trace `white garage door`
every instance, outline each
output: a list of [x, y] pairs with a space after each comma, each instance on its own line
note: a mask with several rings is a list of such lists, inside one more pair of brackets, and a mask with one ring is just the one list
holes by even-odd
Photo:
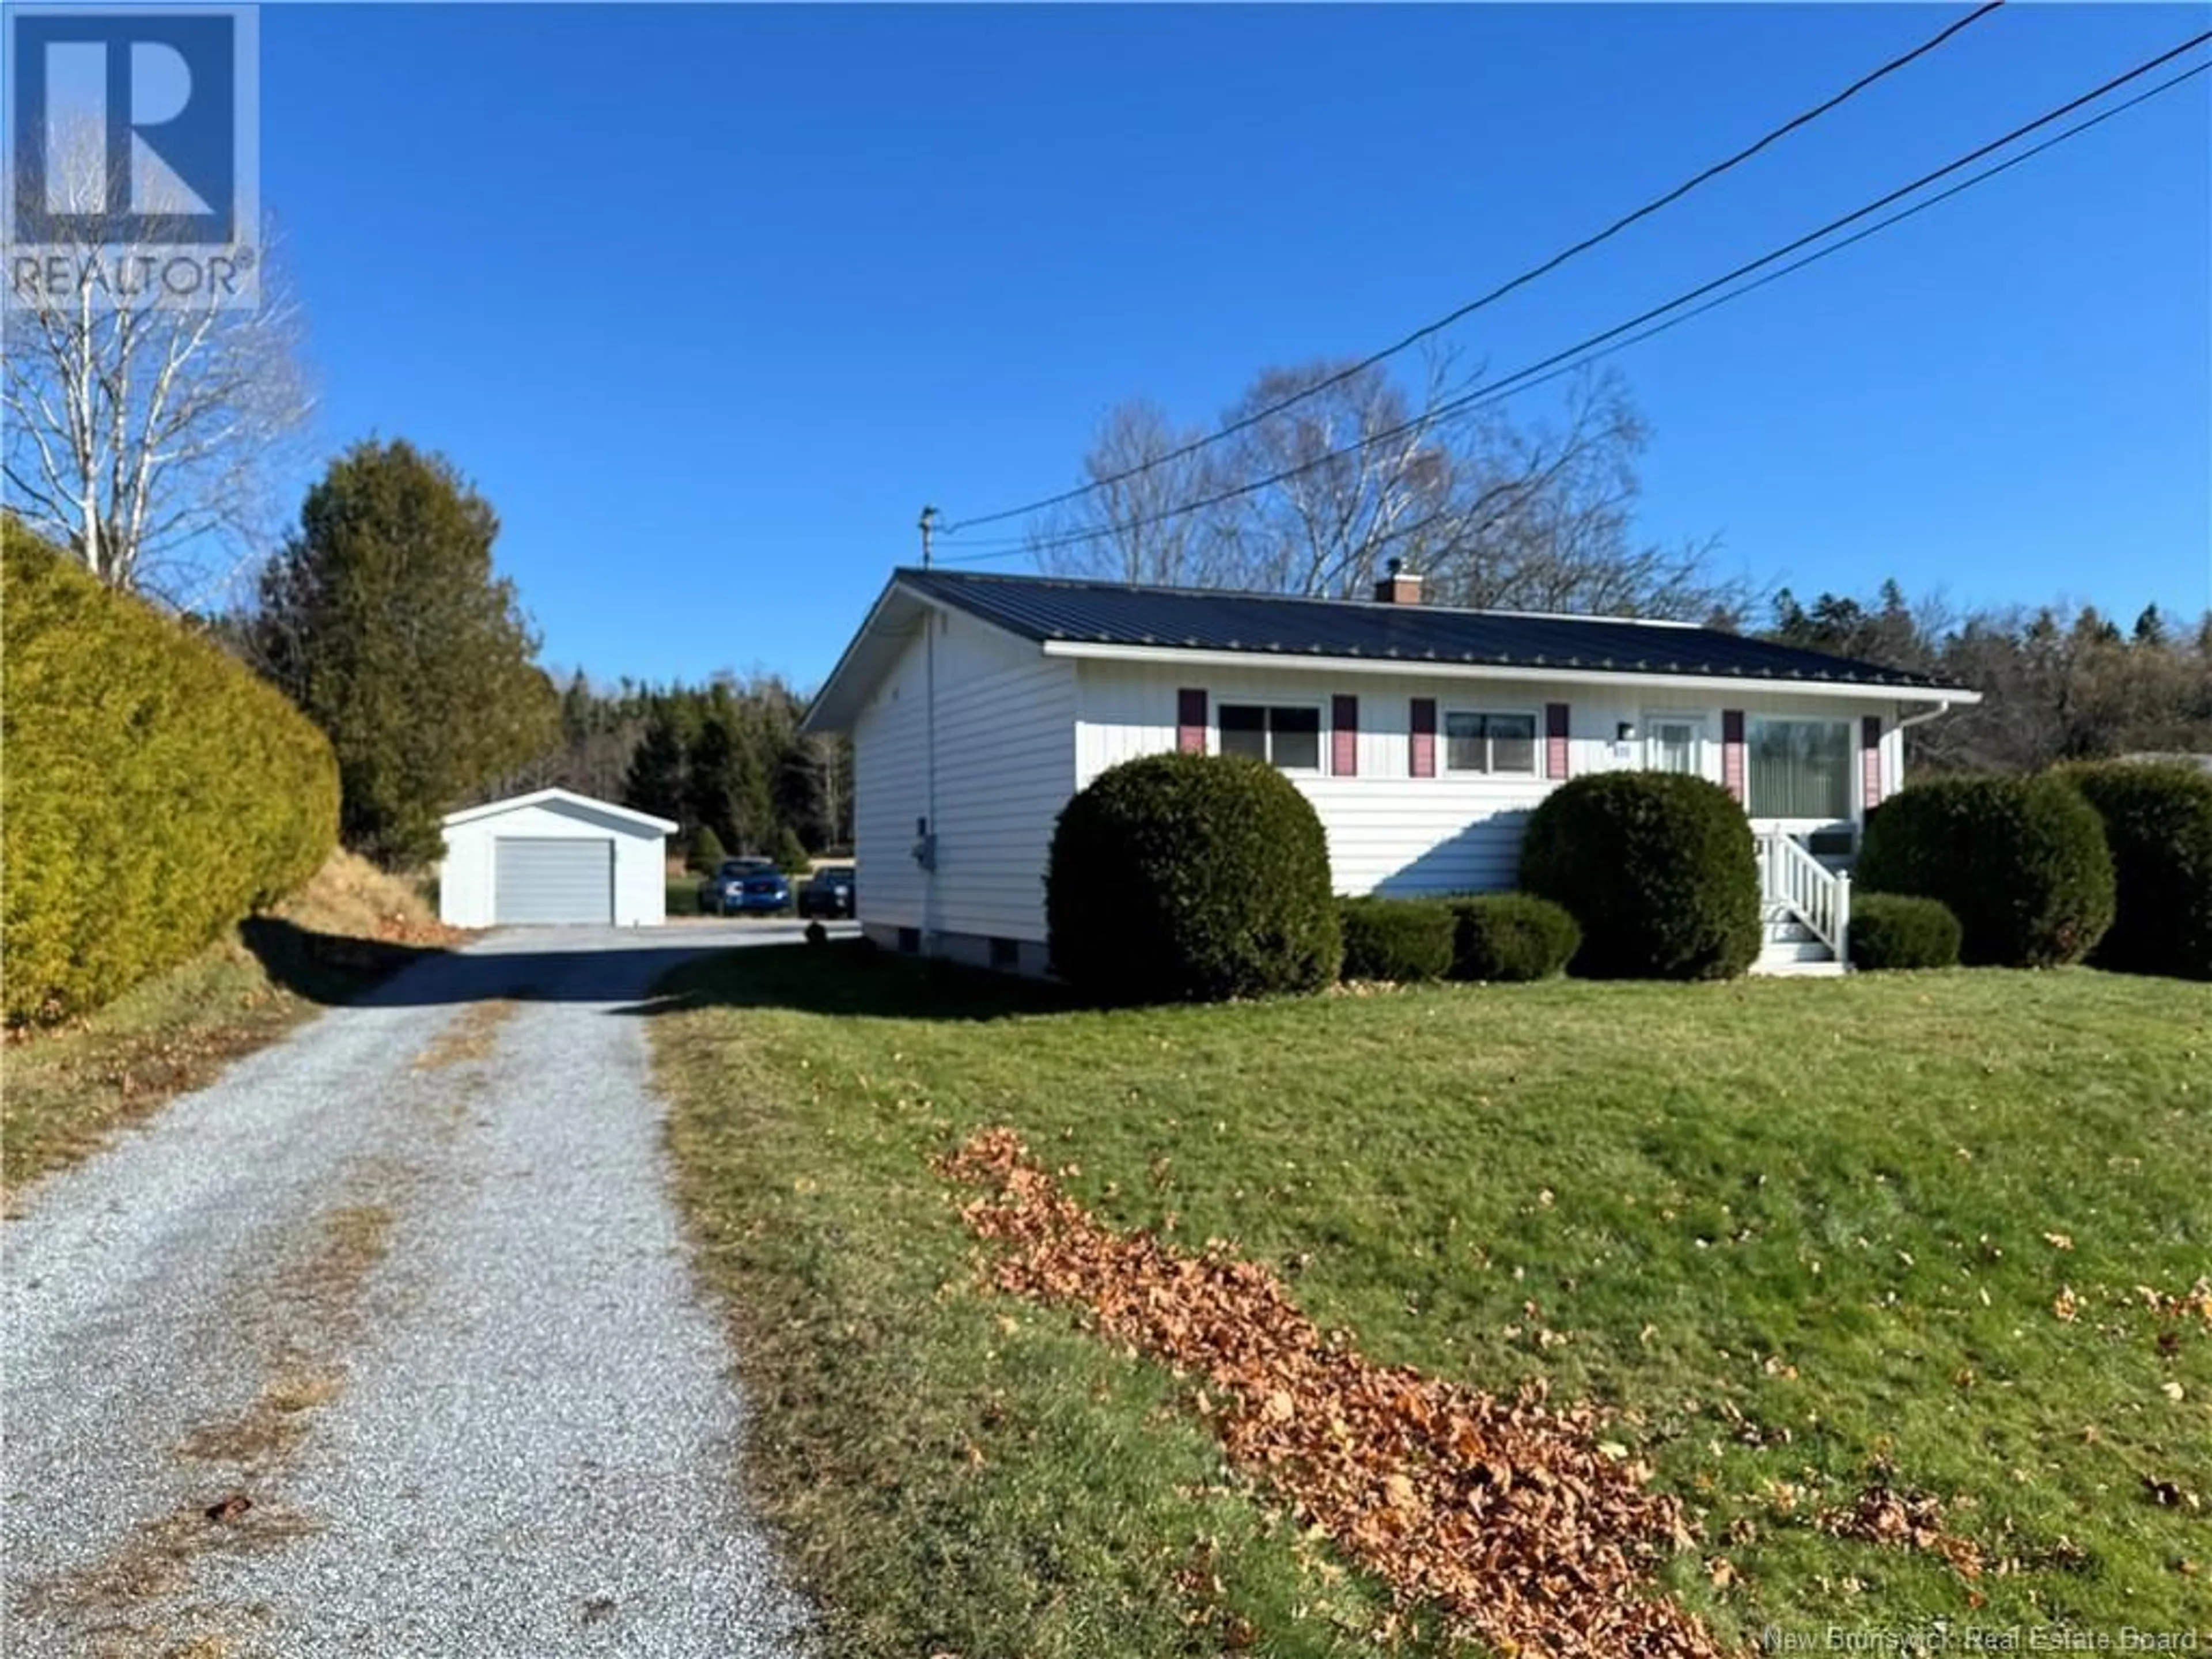
[[614, 842], [604, 839], [500, 837], [495, 840], [495, 920], [501, 924], [612, 923]]

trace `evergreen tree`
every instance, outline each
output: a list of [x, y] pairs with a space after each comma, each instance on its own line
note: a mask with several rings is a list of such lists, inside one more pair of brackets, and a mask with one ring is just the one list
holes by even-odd
[[672, 699], [655, 697], [647, 715], [644, 731], [631, 757], [624, 780], [623, 799], [631, 807], [680, 823], [688, 834], [701, 822], [691, 809], [687, 758], [690, 745], [684, 722]]
[[571, 747], [580, 746], [598, 727], [599, 702], [593, 696], [586, 675], [579, 669], [573, 676], [561, 699], [561, 733], [563, 743]]
[[252, 630], [259, 662], [330, 738], [340, 763], [343, 798], [341, 836], [347, 845], [388, 866], [432, 860], [441, 852], [440, 817], [483, 787], [549, 750], [558, 734], [558, 697], [534, 659], [537, 645], [509, 581], [495, 574], [491, 552], [499, 526], [494, 511], [445, 459], [398, 441], [360, 443], [333, 462], [304, 501], [298, 526], [264, 574]]

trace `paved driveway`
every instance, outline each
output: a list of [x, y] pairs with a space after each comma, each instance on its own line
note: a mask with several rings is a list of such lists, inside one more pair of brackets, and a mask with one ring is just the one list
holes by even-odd
[[732, 922], [659, 930], [551, 929], [495, 934], [462, 956], [419, 963], [360, 1006], [331, 1011], [87, 1164], [42, 1183], [5, 1231], [5, 1651], [20, 1656], [454, 1656], [641, 1655], [743, 1659], [793, 1650], [805, 1619], [733, 1480], [744, 1419], [720, 1321], [696, 1295], [666, 1188], [659, 1103], [647, 1091], [644, 995], [668, 965], [705, 949], [796, 939], [797, 927]]

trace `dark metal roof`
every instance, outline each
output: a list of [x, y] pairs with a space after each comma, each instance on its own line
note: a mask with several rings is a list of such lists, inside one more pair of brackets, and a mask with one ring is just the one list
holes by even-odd
[[898, 583], [1028, 640], [1101, 645], [1556, 671], [1737, 678], [1928, 690], [1958, 690], [1943, 682], [1716, 629], [1666, 623], [1294, 598], [1237, 592], [1137, 586], [1095, 581], [905, 568], [895, 573]]

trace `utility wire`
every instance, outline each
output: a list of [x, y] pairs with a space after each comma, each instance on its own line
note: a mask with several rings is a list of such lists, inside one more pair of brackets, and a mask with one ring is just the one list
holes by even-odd
[[[1516, 384], [1507, 384], [1482, 397], [1478, 406], [1484, 406], [1547, 383], [1668, 331], [1701, 315], [1739, 299], [1915, 216], [2176, 88], [2212, 70], [2212, 62], [2205, 63], [2163, 82], [1942, 191], [1743, 285], [1569, 363], [1551, 369]], [[1368, 556], [1453, 517], [1459, 509], [1449, 507], [1376, 537], [1358, 550]], [[1329, 572], [1327, 580], [1333, 582], [1342, 572], [1342, 563]]]
[[1959, 33], [2000, 9], [2007, 0], [1990, 0], [1950, 24], [1925, 42], [1875, 68], [1817, 106], [1802, 112], [1744, 148], [1562, 251], [1377, 351], [1196, 439], [1126, 469], [1025, 504], [969, 518], [946, 527], [947, 536], [1061, 504], [1204, 449], [1372, 368], [1551, 272], [1753, 157], [1783, 138], [1827, 114], [1874, 84], [1941, 47]]
[[[1939, 192], [1731, 290], [1711, 297], [1686, 311], [1560, 364], [1553, 358], [1524, 368], [1476, 392], [1468, 408], [1485, 407], [1549, 383], [1655, 337], [1823, 260], [1924, 212], [2212, 70], [2212, 62], [2185, 70]], [[1419, 533], [1452, 516], [1460, 509], [1449, 507], [1381, 535], [1362, 547], [1368, 552]], [[995, 550], [971, 554], [957, 562], [975, 562], [1018, 556], [1037, 545], [1025, 538], [985, 544]], [[1115, 526], [1088, 534], [1104, 536], [1129, 526]]]
[[[1161, 512], [1110, 526], [1026, 542], [1001, 553], [977, 554], [940, 562], [969, 562], [1026, 551], [1041, 552], [1080, 544], [1163, 522], [1283, 483], [1328, 463], [1417, 431], [1503, 395], [1508, 388], [1523, 390], [1556, 367], [1584, 356], [1608, 355], [1592, 349], [1618, 340], [1670, 312], [1680, 310], [1835, 233], [1973, 163], [2212, 40], [2212, 31], [2206, 31], [1961, 156], [1809, 233], [1667, 301], [1498, 380], [1475, 388], [1415, 417], [1270, 475]], [[2190, 77], [2185, 75], [2155, 90], [2166, 90]], [[2079, 131], [2095, 125], [2094, 121], [2081, 124]], [[1985, 177], [2004, 169], [1994, 168]]]

